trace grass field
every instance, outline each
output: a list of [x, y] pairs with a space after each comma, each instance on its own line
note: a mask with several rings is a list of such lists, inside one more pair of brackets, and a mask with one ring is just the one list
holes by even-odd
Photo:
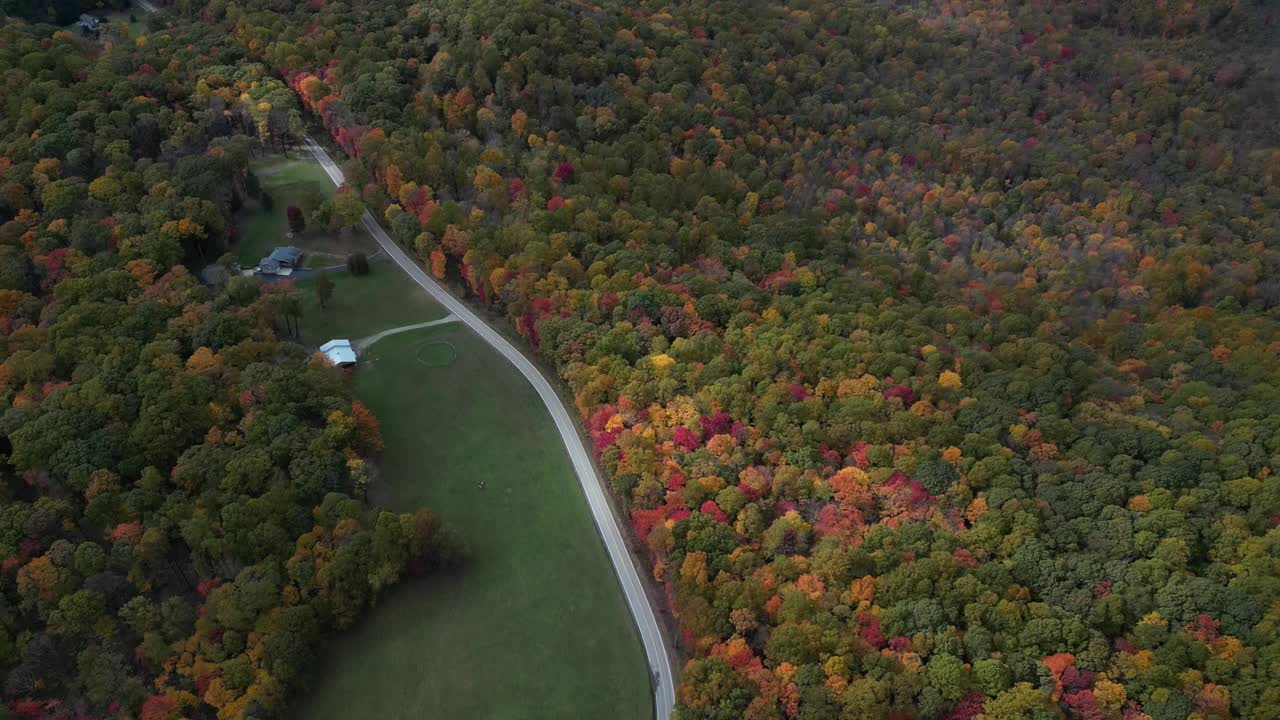
[[[88, 10], [88, 14], [94, 15], [105, 23], [122, 24], [127, 27], [129, 37], [136, 38], [147, 33], [146, 21], [147, 13], [140, 8], [132, 7], [124, 10]], [[78, 20], [62, 27], [62, 29], [77, 35], [81, 34]], [[104, 34], [101, 39], [107, 39]]]
[[[114, 11], [100, 14], [104, 19], [111, 23], [122, 22], [128, 26], [130, 37], [135, 38], [147, 33], [145, 19], [147, 14], [139, 8], [131, 8], [130, 10]], [[130, 20], [131, 14], [134, 19]]]
[[305, 209], [334, 194], [334, 186], [318, 164], [305, 155], [294, 157], [276, 157], [253, 162], [253, 169], [264, 191], [270, 194], [273, 200], [272, 210], [266, 210], [255, 200], [247, 199], [238, 216], [240, 239], [234, 252], [242, 266], [251, 269], [276, 246], [293, 245], [306, 251], [331, 253], [333, 257], [318, 257], [314, 265], [309, 254], [305, 264], [310, 267], [340, 264], [348, 253], [359, 251], [371, 254], [377, 250], [376, 243], [360, 228], [354, 228], [346, 235], [329, 233], [324, 229], [310, 226], [295, 238], [288, 238], [287, 207], [293, 204]]
[[640, 719], [652, 717], [652, 701], [643, 650], [554, 424], [531, 386], [511, 365], [463, 326], [452, 324], [390, 336], [371, 347], [355, 373], [356, 393], [380, 418], [386, 445], [374, 501], [401, 511], [425, 505], [439, 512], [468, 541], [472, 555], [460, 573], [417, 580], [392, 592], [360, 625], [334, 639], [326, 653], [327, 662], [295, 715], [310, 720], [454, 718], [497, 720]]
[[404, 273], [390, 262], [371, 263], [371, 273], [365, 276], [352, 276], [344, 271], [329, 273], [335, 287], [327, 308], [320, 308], [313, 277], [297, 282], [299, 298], [303, 306], [301, 325], [302, 343], [314, 347], [334, 338], [358, 339], [388, 329], [445, 317], [446, 311]]

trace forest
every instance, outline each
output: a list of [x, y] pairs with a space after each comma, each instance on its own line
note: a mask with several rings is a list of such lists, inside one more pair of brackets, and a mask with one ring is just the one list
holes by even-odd
[[349, 626], [398, 579], [456, 561], [458, 545], [432, 511], [395, 514], [369, 507], [359, 498], [369, 459], [382, 445], [378, 421], [356, 400], [339, 372], [290, 339], [289, 327], [299, 301], [288, 290], [237, 277], [216, 293], [198, 282], [187, 264], [220, 254], [235, 235], [230, 213], [255, 187], [246, 165], [275, 126], [299, 121], [288, 87], [208, 33], [176, 31], [136, 43], [112, 36], [101, 47], [52, 27], [9, 22], [0, 29], [3, 116], [0, 146], [0, 631], [1, 718], [263, 718], [280, 716], [290, 695], [307, 687], [319, 648], [331, 630]]
[[348, 627], [398, 577], [455, 562], [459, 543], [430, 511], [398, 516], [363, 505], [356, 487], [380, 444], [377, 422], [336, 375], [289, 339], [290, 293], [244, 280], [213, 295], [189, 272], [236, 241], [230, 208], [254, 190], [246, 159], [320, 127], [345, 153], [347, 186], [427, 268], [506, 321], [563, 379], [679, 631], [678, 719], [1280, 720], [1280, 398], [1280, 63], [1274, 6], [1255, 0], [624, 2], [620, 0], [177, 0], [159, 32], [89, 43], [49, 25], [10, 20], [0, 30], [0, 409], [0, 501], [0, 669], [11, 717], [278, 717], [328, 631]]

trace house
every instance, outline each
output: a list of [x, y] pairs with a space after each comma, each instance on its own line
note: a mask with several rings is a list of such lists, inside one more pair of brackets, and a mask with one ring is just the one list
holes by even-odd
[[78, 23], [82, 32], [86, 34], [96, 32], [99, 28], [101, 21], [98, 17], [88, 14], [81, 14]]
[[297, 247], [288, 246], [275, 248], [271, 254], [261, 260], [258, 265], [259, 272], [266, 274], [289, 275], [293, 269], [300, 267], [303, 251]]
[[357, 357], [350, 340], [344, 339], [333, 339], [320, 346], [320, 350], [335, 366], [346, 368], [353, 367], [356, 363]]

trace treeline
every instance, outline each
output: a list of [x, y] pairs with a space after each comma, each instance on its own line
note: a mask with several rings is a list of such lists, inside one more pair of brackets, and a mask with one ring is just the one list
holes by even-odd
[[455, 561], [459, 544], [429, 510], [401, 515], [370, 508], [359, 498], [381, 438], [376, 418], [356, 400], [339, 372], [286, 337], [300, 306], [289, 289], [235, 277], [220, 291], [201, 286], [183, 260], [197, 268], [221, 255], [235, 238], [234, 209], [256, 187], [247, 165], [252, 154], [295, 139], [300, 120], [292, 93], [237, 46], [197, 25], [128, 39], [109, 36], [102, 47], [49, 28], [6, 19], [0, 30], [0, 673], [0, 718], [266, 718], [282, 716], [289, 697], [307, 686], [326, 636], [351, 624], [398, 579]]

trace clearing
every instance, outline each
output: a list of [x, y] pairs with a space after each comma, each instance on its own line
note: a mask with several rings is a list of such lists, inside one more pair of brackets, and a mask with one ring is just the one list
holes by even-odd
[[[531, 385], [511, 364], [462, 324], [448, 323], [386, 336], [367, 349], [354, 373], [356, 395], [378, 415], [386, 442], [378, 482], [370, 489], [373, 503], [401, 511], [427, 505], [458, 529], [470, 548], [470, 557], [458, 573], [407, 581], [355, 628], [334, 637], [312, 690], [299, 699], [295, 717], [322, 720], [368, 717], [408, 720], [425, 716], [522, 720], [604, 717], [643, 720], [653, 716], [653, 699], [642, 645], [555, 424]], [[331, 338], [360, 339], [392, 328], [444, 318], [448, 313], [392, 263], [374, 262], [369, 276], [329, 273], [336, 286], [327, 308], [320, 309], [312, 277], [299, 281], [302, 342], [314, 347]], [[312, 192], [333, 192], [317, 163], [290, 158], [254, 164], [257, 175], [275, 201], [272, 214], [247, 205], [241, 219], [241, 256], [256, 259], [278, 243], [287, 226], [283, 208]], [[376, 247], [361, 230], [352, 237]]]
[[146, 12], [139, 8], [131, 7], [125, 10], [95, 13], [110, 23], [123, 23], [127, 25], [130, 37], [136, 38], [147, 33], [145, 18]]
[[426, 504], [460, 530], [472, 553], [460, 574], [428, 577], [395, 591], [360, 625], [336, 639], [325, 654], [329, 663], [300, 707], [298, 717], [325, 720], [363, 716], [403, 720], [424, 716], [524, 720], [604, 717], [641, 720], [652, 716], [652, 697], [641, 645], [554, 424], [530, 384], [506, 361], [461, 324], [450, 323], [385, 337], [367, 351], [355, 373], [356, 394], [379, 416], [386, 442], [380, 483], [371, 492], [374, 503], [402, 511]]
[[334, 282], [334, 291], [326, 308], [320, 308], [313, 276], [297, 282], [298, 296], [304, 309], [301, 324], [301, 342], [314, 348], [330, 339], [343, 338], [354, 340], [396, 327], [443, 318], [448, 313], [398, 268], [387, 262], [370, 263], [370, 274], [363, 276], [354, 276], [344, 271], [330, 272], [329, 276]]
[[[323, 267], [343, 264], [347, 255], [354, 252], [363, 252], [372, 256], [379, 248], [360, 226], [344, 232], [332, 232], [312, 225], [310, 211], [334, 193], [333, 185], [318, 164], [301, 150], [288, 156], [268, 158], [253, 163], [253, 170], [264, 192], [270, 195], [273, 201], [271, 210], [265, 209], [259, 201], [251, 198], [246, 200], [237, 217], [241, 237], [233, 250], [242, 267], [252, 268], [275, 247], [291, 245], [301, 248], [307, 254], [303, 264], [307, 267]], [[289, 204], [301, 208], [308, 223], [304, 231], [290, 238], [286, 212]]]
[[[103, 22], [103, 34], [97, 39], [104, 40], [108, 39], [105, 24], [117, 24], [126, 26], [129, 38], [136, 38], [147, 33], [146, 19], [147, 11], [135, 5], [131, 5], [123, 10], [97, 9], [84, 9], [83, 12], [97, 17]], [[62, 25], [61, 29], [84, 38], [81, 32], [78, 19], [66, 25]]]

